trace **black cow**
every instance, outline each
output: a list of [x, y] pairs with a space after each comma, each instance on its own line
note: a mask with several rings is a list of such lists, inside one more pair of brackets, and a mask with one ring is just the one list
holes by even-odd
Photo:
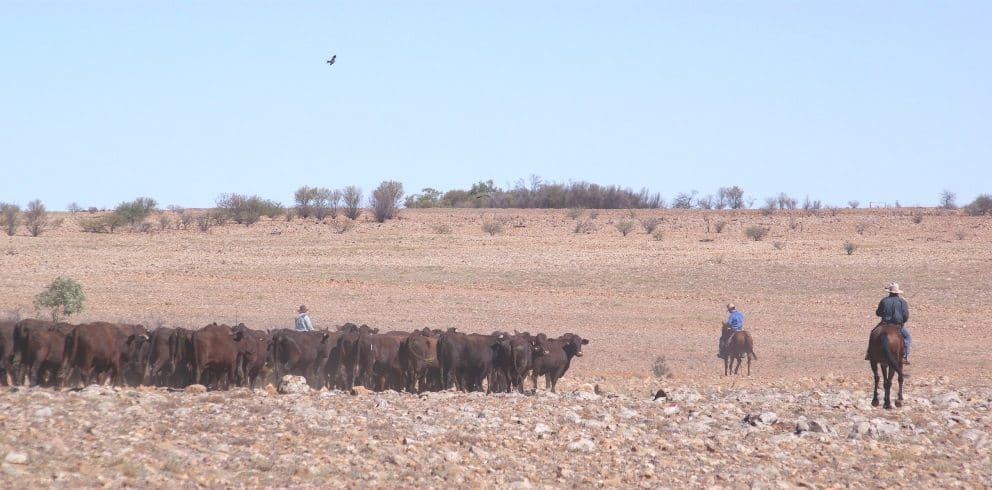
[[[498, 336], [474, 334], [464, 334], [450, 331], [441, 335], [438, 344], [438, 354], [441, 371], [442, 383], [445, 388], [454, 383], [459, 390], [466, 391], [478, 391], [482, 389], [482, 381], [490, 377], [499, 343], [502, 339]], [[492, 392], [491, 382], [487, 389]]]
[[420, 393], [426, 390], [437, 390], [441, 389], [440, 366], [437, 351], [439, 335], [426, 328], [422, 330], [414, 332], [407, 337], [400, 346], [399, 359], [405, 382], [405, 388], [410, 392]]
[[312, 388], [318, 389], [326, 384], [325, 370], [327, 363], [337, 342], [339, 335], [328, 331], [299, 331], [288, 329], [282, 329], [275, 332], [272, 337], [272, 361], [275, 375], [277, 380], [288, 374], [303, 376]]
[[14, 330], [16, 325], [16, 321], [0, 321], [0, 384], [7, 386], [14, 380], [14, 366], [13, 362], [14, 352]]
[[237, 334], [227, 325], [220, 325], [213, 323], [192, 333], [193, 355], [193, 365], [195, 372], [194, 383], [199, 384], [209, 383], [213, 388], [228, 388], [236, 376], [239, 350], [236, 341], [244, 337], [243, 333]]
[[568, 370], [572, 357], [582, 357], [582, 345], [587, 345], [590, 341], [572, 333], [567, 333], [556, 339], [550, 339], [547, 343], [547, 353], [533, 357], [532, 363], [532, 379], [535, 391], [537, 390], [537, 376], [545, 375], [546, 389], [556, 392], [556, 383]]
[[149, 338], [146, 358], [144, 360], [145, 369], [143, 383], [147, 385], [168, 386], [172, 384], [172, 374], [175, 370], [173, 363], [173, 337], [177, 329], [165, 327], [159, 327], [149, 333]]

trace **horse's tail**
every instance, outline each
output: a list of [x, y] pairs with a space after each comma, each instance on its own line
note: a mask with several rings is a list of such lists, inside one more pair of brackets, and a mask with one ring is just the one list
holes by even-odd
[[903, 376], [902, 369], [896, 357], [892, 351], [889, 344], [888, 335], [887, 336], [883, 330], [877, 338], [877, 341], [880, 342], [887, 361], [890, 367], [901, 376]]

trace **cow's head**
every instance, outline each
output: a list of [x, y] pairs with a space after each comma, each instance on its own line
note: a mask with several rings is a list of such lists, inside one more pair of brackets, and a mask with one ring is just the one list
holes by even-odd
[[567, 333], [558, 338], [566, 342], [565, 348], [566, 352], [577, 357], [582, 357], [582, 345], [586, 345], [590, 342], [586, 339], [582, 339], [579, 335]]
[[534, 355], [546, 355], [550, 353], [550, 348], [548, 339], [545, 334], [541, 333], [534, 337], [531, 337], [531, 343], [533, 350]]

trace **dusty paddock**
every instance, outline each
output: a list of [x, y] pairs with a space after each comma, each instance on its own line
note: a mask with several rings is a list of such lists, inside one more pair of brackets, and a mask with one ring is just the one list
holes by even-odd
[[[116, 320], [195, 328], [210, 322], [244, 322], [255, 328], [287, 326], [297, 305], [306, 302], [318, 327], [351, 321], [392, 329], [457, 326], [463, 331], [522, 330], [552, 334], [575, 332], [591, 340], [560, 386], [566, 394], [587, 383], [637, 403], [658, 388], [723, 391], [712, 402], [744, 408], [732, 393], [745, 389], [773, 397], [801, 396], [795, 390], [814, 390], [821, 379], [843, 379], [853, 404], [869, 398], [870, 372], [861, 355], [883, 285], [898, 280], [911, 304], [914, 358], [906, 395], [930, 399], [943, 393], [928, 393], [920, 383], [945, 377], [941, 390], [967, 393], [987, 391], [992, 358], [974, 336], [992, 298], [992, 221], [932, 210], [883, 209], [766, 216], [758, 212], [649, 211], [584, 213], [579, 219], [592, 223], [590, 233], [574, 233], [577, 221], [562, 211], [480, 210], [404, 210], [401, 219], [381, 224], [364, 221], [342, 234], [332, 225], [299, 221], [264, 221], [249, 228], [230, 224], [210, 231], [174, 230], [151, 233], [86, 234], [78, 231], [77, 216], [64, 215], [61, 226], [35, 238], [20, 235], [7, 238], [0, 261], [0, 312], [33, 317], [32, 297], [59, 273], [81, 281], [88, 297], [86, 311], [73, 321]], [[759, 355], [749, 379], [723, 379], [721, 362], [713, 356], [726, 301], [742, 306]], [[623, 237], [614, 225], [627, 219], [660, 218], [661, 240], [640, 230]], [[3, 403], [23, 403], [22, 397], [45, 398], [54, 410], [66, 410], [74, 394], [3, 393]], [[506, 399], [453, 396], [451, 404], [512, 409], [521, 409]], [[546, 408], [539, 397], [518, 402], [548, 418], [563, 416], [559, 407]], [[664, 357], [674, 377], [656, 381], [650, 368], [657, 357]], [[276, 455], [304, 454], [306, 433], [300, 428], [300, 441], [285, 443]], [[743, 231], [750, 226], [768, 226], [770, 235], [762, 241], [747, 241]], [[159, 394], [175, 406], [208, 407], [180, 394]], [[93, 467], [97, 475], [114, 480], [125, 471], [103, 462]], [[361, 412], [353, 398], [327, 396], [342, 403], [337, 413]], [[503, 221], [506, 230], [492, 237], [482, 231], [482, 222]], [[913, 417], [914, 404], [879, 417]], [[563, 481], [527, 478], [553, 485], [595, 483], [567, 478]], [[148, 418], [164, 417], [169, 409], [151, 403]], [[549, 446], [522, 447], [542, 469], [536, 449], [548, 452]], [[969, 428], [989, 432], [988, 419], [975, 418]], [[806, 480], [783, 473], [762, 482]], [[361, 460], [360, 450], [354, 455], [335, 453], [346, 461]], [[667, 444], [693, 439], [675, 432]], [[775, 409], [780, 416], [795, 408], [788, 403]], [[267, 440], [277, 440], [280, 430], [265, 430]], [[844, 252], [845, 241], [858, 246], [852, 255]], [[274, 418], [284, 402], [271, 400]], [[314, 395], [314, 410], [322, 410], [321, 395]], [[131, 449], [137, 453], [149, 446], [138, 442]], [[400, 398], [405, 403], [420, 403], [417, 398]], [[4, 450], [18, 452], [5, 441]]]

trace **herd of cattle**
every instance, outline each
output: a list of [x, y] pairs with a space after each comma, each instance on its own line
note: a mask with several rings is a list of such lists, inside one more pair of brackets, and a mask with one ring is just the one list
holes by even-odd
[[197, 330], [160, 327], [150, 331], [140, 325], [98, 322], [75, 325], [28, 319], [17, 321], [0, 321], [0, 383], [40, 385], [58, 388], [92, 384], [145, 385], [180, 388], [196, 383], [215, 389], [226, 389], [234, 385], [253, 389], [289, 374], [303, 376], [312, 388], [351, 389], [358, 384], [377, 391], [389, 390], [417, 392], [447, 389], [454, 386], [463, 391], [480, 391], [495, 392], [524, 391], [524, 381], [529, 375], [536, 391], [538, 376], [545, 375], [546, 389], [555, 390], [556, 383], [568, 369], [573, 357], [582, 356], [582, 347], [589, 341], [571, 333], [553, 339], [541, 334], [495, 332], [488, 335], [426, 329], [410, 332], [394, 331], [382, 333], [365, 325], [346, 324], [333, 331], [253, 330], [240, 323], [234, 327], [214, 323]]

